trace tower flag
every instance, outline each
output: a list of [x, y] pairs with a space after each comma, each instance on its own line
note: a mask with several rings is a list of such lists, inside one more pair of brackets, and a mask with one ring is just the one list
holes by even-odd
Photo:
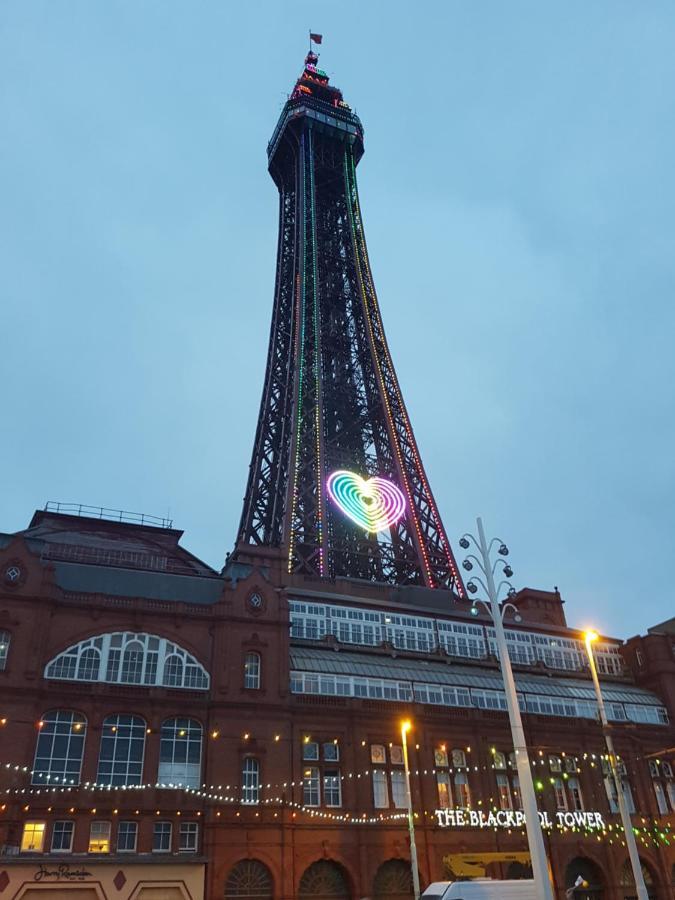
[[311, 41], [317, 44], [322, 44], [322, 34], [310, 33], [310, 41]]

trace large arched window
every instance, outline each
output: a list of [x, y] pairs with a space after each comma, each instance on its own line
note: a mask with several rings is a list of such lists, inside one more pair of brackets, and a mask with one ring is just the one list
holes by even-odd
[[71, 710], [52, 710], [44, 714], [38, 726], [39, 730], [36, 748], [32, 779], [32, 784], [63, 784], [74, 785], [79, 784], [87, 725], [85, 716]]
[[242, 770], [242, 791], [241, 795], [243, 803], [252, 804], [258, 804], [260, 795], [260, 768], [259, 761], [253, 757], [245, 757]]
[[244, 687], [247, 689], [259, 689], [261, 685], [261, 658], [259, 653], [255, 652], [250, 652], [245, 655], [244, 672]]
[[141, 717], [130, 715], [118, 714], [106, 718], [103, 722], [98, 767], [97, 782], [108, 785], [138, 785], [142, 783], [143, 765], [145, 743], [146, 723]]
[[45, 668], [45, 677], [49, 679], [89, 681], [146, 685], [156, 685], [177, 688], [204, 690], [209, 688], [209, 675], [201, 664], [190, 654], [180, 646], [162, 637], [148, 633], [116, 632], [92, 637], [70, 647], [50, 661]]
[[351, 894], [345, 873], [342, 867], [331, 860], [323, 859], [313, 863], [306, 869], [301, 877], [297, 896], [302, 900], [308, 900], [314, 898], [321, 900], [328, 897], [334, 900], [349, 900]]
[[377, 900], [413, 900], [414, 893], [411, 866], [409, 862], [401, 859], [391, 859], [380, 865], [375, 876], [373, 886], [373, 897]]
[[161, 728], [160, 753], [160, 760], [158, 774], [158, 782], [167, 785], [199, 788], [201, 780], [202, 726], [198, 721], [190, 718], [172, 718], [164, 721]]
[[9, 632], [1, 629], [0, 634], [0, 671], [5, 669], [10, 646], [11, 636]]
[[239, 900], [272, 900], [273, 894], [273, 884], [270, 870], [261, 862], [253, 858], [239, 861], [230, 872], [226, 884], [224, 894], [225, 898], [239, 898]]

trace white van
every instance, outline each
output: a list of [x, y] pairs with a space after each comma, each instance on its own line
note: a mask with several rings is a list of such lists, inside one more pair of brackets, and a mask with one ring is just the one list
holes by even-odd
[[537, 900], [534, 880], [498, 880], [482, 879], [480, 880], [457, 882], [443, 881], [430, 884], [422, 894], [423, 900]]

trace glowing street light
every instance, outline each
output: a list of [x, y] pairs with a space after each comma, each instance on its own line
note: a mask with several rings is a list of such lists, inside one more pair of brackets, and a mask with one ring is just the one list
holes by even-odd
[[610, 726], [608, 721], [596, 667], [592, 643], [598, 639], [598, 635], [595, 631], [589, 630], [584, 633], [584, 638], [590, 666], [602, 728], [607, 748], [611, 775], [615, 785], [619, 810], [624, 830], [626, 843], [635, 881], [637, 896], [637, 900], [648, 900], [648, 895], [629, 811], [624, 794], [623, 780], [618, 770], [617, 763]]
[[419, 900], [420, 896], [420, 889], [416, 847], [414, 829], [414, 821], [410, 780], [410, 775], [407, 742], [407, 734], [411, 728], [411, 724], [410, 720], [404, 720], [401, 724], [401, 731], [404, 761], [406, 792], [406, 797], [408, 813], [408, 823], [410, 842], [411, 865], [414, 895], [414, 900]]

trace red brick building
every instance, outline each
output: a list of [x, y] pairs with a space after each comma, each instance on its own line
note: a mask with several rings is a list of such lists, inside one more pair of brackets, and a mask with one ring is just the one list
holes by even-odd
[[[181, 533], [162, 523], [118, 521], [38, 511], [25, 531], [0, 536], [0, 898], [176, 900], [180, 898], [411, 897], [400, 738], [400, 720], [409, 716], [413, 797], [421, 884], [450, 875], [496, 874], [513, 877], [527, 873], [527, 844], [519, 812], [517, 776], [510, 760], [510, 733], [489, 621], [472, 617], [449, 591], [287, 575], [274, 550], [240, 551], [220, 574], [180, 547]], [[579, 634], [567, 626], [560, 594], [526, 589], [514, 597], [523, 621], [508, 623], [508, 636], [535, 773], [558, 898], [582, 874], [589, 886], [573, 894], [579, 900], [624, 900], [634, 895]], [[675, 657], [673, 632], [664, 626], [626, 643], [604, 637], [596, 653], [613, 730], [634, 805], [640, 850], [651, 895], [659, 900], [673, 898], [675, 797]]]

